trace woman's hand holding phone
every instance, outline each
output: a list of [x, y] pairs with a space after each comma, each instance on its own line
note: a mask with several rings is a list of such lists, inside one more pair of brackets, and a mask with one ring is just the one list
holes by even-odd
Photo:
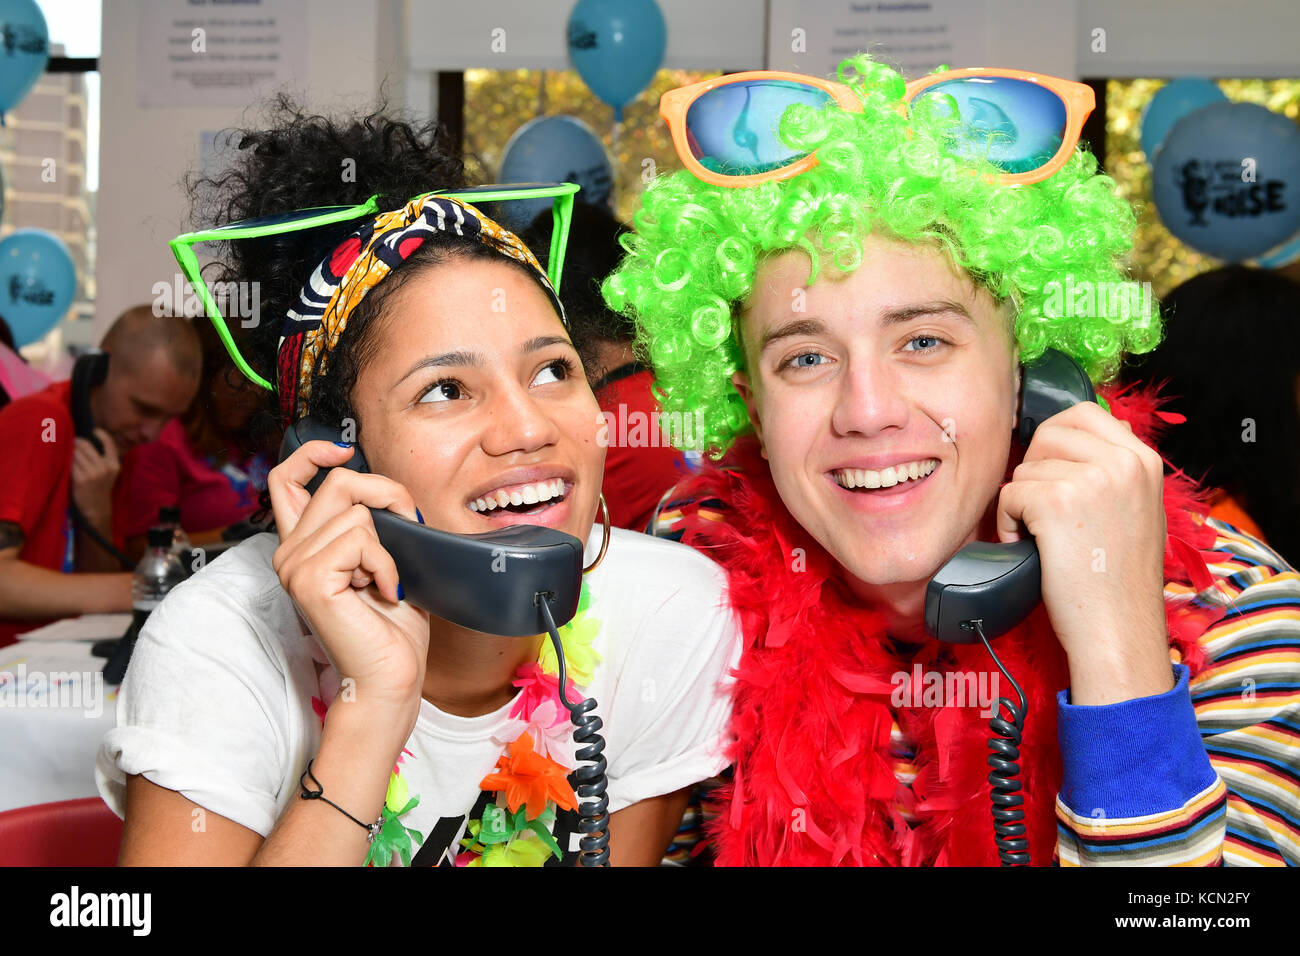
[[[405, 743], [418, 715], [429, 641], [429, 615], [402, 598], [396, 565], [379, 540], [368, 508], [384, 508], [417, 521], [415, 503], [405, 487], [385, 477], [337, 468], [351, 457], [353, 449], [325, 441], [309, 441], [269, 473], [268, 485], [280, 543], [273, 557], [273, 568], [321, 643], [341, 679], [353, 681], [354, 696], [346, 709], [388, 727]], [[334, 468], [313, 496], [305, 487], [321, 468]]]

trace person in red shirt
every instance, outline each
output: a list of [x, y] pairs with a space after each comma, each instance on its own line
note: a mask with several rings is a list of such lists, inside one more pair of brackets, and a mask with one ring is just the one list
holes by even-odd
[[148, 528], [158, 522], [160, 507], [180, 507], [180, 525], [195, 546], [222, 542], [228, 529], [250, 521], [261, 508], [260, 495], [266, 489], [268, 471], [277, 461], [281, 433], [273, 404], [237, 370], [210, 321], [199, 321], [192, 325], [201, 343], [203, 368], [198, 392], [188, 411], [164, 427], [158, 440], [138, 448], [131, 478], [126, 529], [128, 556], [143, 554]]
[[[7, 480], [0, 484], [0, 647], [14, 642], [18, 634], [59, 617], [96, 612], [122, 612], [131, 610], [131, 574], [80, 525], [74, 529], [71, 506], [102, 537], [120, 547], [124, 541], [125, 487], [130, 480], [133, 447], [156, 439], [167, 422], [185, 409], [198, 388], [200, 346], [186, 319], [154, 315], [149, 305], [124, 311], [105, 335], [101, 348], [110, 355], [105, 378], [89, 389], [89, 408], [102, 453], [89, 441], [75, 435], [71, 382], [59, 382], [0, 408], [0, 446], [6, 450]], [[65, 576], [77, 572], [75, 582]]]
[[[689, 472], [683, 455], [673, 447], [671, 428], [661, 421], [659, 405], [652, 392], [654, 372], [633, 353], [635, 329], [629, 320], [609, 310], [601, 296], [598, 284], [615, 269], [623, 255], [619, 239], [629, 231], [604, 207], [575, 201], [560, 292], [589, 381], [607, 425], [607, 448], [603, 486], [613, 526], [644, 532], [661, 498]], [[530, 227], [523, 238], [544, 261], [549, 242], [552, 214], [546, 210]]]

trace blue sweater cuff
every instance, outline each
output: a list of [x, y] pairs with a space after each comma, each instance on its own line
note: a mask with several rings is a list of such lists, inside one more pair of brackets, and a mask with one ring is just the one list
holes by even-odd
[[1071, 705], [1068, 689], [1058, 693], [1058, 736], [1064, 768], [1061, 799], [1077, 816], [1122, 819], [1176, 810], [1212, 785], [1217, 777], [1203, 746], [1189, 692], [1189, 672], [1185, 665], [1174, 665], [1176, 687], [1163, 694], [1099, 706]]

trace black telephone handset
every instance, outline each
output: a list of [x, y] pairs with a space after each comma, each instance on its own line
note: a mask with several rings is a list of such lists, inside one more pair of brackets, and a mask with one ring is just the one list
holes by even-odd
[[[974, 542], [965, 546], [938, 571], [927, 587], [924, 625], [929, 635], [947, 643], [980, 643], [980, 637], [970, 622], [980, 621], [984, 635], [990, 640], [1011, 630], [1031, 613], [1041, 597], [1041, 572], [1037, 548], [1031, 537], [1009, 544]], [[1050, 349], [1039, 360], [1023, 367], [1017, 440], [1026, 449], [1039, 423], [1079, 402], [1096, 401], [1096, 393], [1086, 373], [1069, 355]]]
[[[460, 535], [438, 530], [384, 510], [371, 508], [371, 513], [380, 542], [394, 559], [407, 599], [431, 614], [476, 631], [505, 636], [533, 636], [548, 630], [535, 595], [547, 593], [550, 612], [557, 627], [569, 622], [578, 611], [583, 563], [583, 543], [571, 535], [546, 527], [523, 525], [478, 534]], [[279, 454], [282, 462], [306, 441], [321, 439], [338, 442], [340, 430], [306, 417], [286, 430]], [[354, 446], [352, 457], [341, 466], [360, 473], [369, 470], [359, 446]], [[307, 484], [307, 491], [314, 493], [330, 469], [323, 469]]]
[[[95, 424], [90, 408], [90, 392], [92, 388], [103, 384], [107, 376], [109, 364], [109, 353], [97, 350], [91, 350], [79, 356], [74, 363], [70, 384], [70, 397], [75, 436], [90, 441], [100, 455], [104, 453], [103, 444], [94, 433]], [[134, 570], [134, 564], [96, 529], [81, 513], [74, 498], [69, 496], [69, 510], [75, 524], [102, 549], [112, 556], [125, 571]]]
[[109, 353], [93, 349], [76, 358], [71, 375], [71, 406], [76, 436], [89, 440], [101, 455], [105, 452], [103, 446], [94, 433], [95, 425], [90, 406], [90, 389], [104, 383], [108, 371]]
[[[521, 525], [479, 534], [461, 535], [441, 531], [382, 509], [369, 509], [381, 544], [394, 559], [407, 599], [433, 615], [482, 633], [519, 637], [548, 633], [557, 659], [560, 698], [574, 723], [575, 758], [583, 763], [569, 775], [579, 802], [579, 865], [608, 866], [609, 857], [607, 778], [600, 718], [591, 712], [598, 704], [591, 697], [572, 703], [567, 696], [566, 662], [557, 629], [570, 621], [577, 613], [583, 572], [583, 541], [549, 527]], [[310, 440], [340, 441], [340, 430], [307, 417], [286, 429], [281, 448], [281, 462]], [[354, 445], [352, 457], [341, 466], [364, 474], [369, 469], [359, 446]], [[314, 494], [330, 469], [322, 469], [307, 483], [307, 490]]]

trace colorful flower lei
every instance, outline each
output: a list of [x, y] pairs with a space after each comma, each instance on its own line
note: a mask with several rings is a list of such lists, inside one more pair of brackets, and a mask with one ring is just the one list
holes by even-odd
[[[479, 788], [497, 793], [496, 802], [485, 807], [480, 819], [468, 821], [469, 836], [459, 842], [464, 849], [455, 859], [458, 866], [542, 866], [552, 855], [561, 860], [564, 853], [551, 834], [558, 808], [577, 810], [577, 798], [567, 778], [577, 763], [569, 714], [559, 695], [558, 664], [548, 636], [544, 638], [538, 662], [521, 665], [512, 684], [520, 689], [509, 713], [510, 720], [494, 738], [508, 750], [499, 758], [494, 772], [484, 778]], [[374, 837], [365, 860], [365, 866], [389, 866], [395, 853], [407, 867], [412, 861], [412, 844], [423, 845], [423, 835], [399, 819], [418, 805], [419, 796], [412, 796], [399, 768], [404, 759], [400, 755], [390, 777], [379, 833]], [[565, 656], [567, 672], [584, 685], [589, 683], [600, 656], [592, 645], [600, 623], [587, 615], [591, 597], [584, 581], [575, 618], [558, 630]], [[571, 679], [566, 684], [566, 695], [573, 703], [586, 697]], [[312, 704], [323, 725], [328, 705], [313, 697]]]
[[[545, 640], [537, 663], [521, 665], [513, 684], [521, 689], [510, 712], [511, 720], [494, 739], [507, 746], [507, 753], [498, 759], [495, 771], [481, 780], [480, 789], [496, 792], [496, 801], [485, 808], [480, 819], [468, 821], [469, 836], [459, 841], [464, 850], [456, 859], [457, 866], [541, 866], [552, 856], [562, 860], [563, 852], [550, 833], [558, 809], [577, 810], [578, 800], [567, 777], [577, 764], [569, 714], [560, 697], [558, 664], [551, 642]], [[592, 645], [600, 624], [587, 614], [591, 596], [584, 581], [575, 619], [558, 629], [568, 672], [582, 685], [589, 683], [600, 656]], [[571, 679], [564, 690], [572, 703], [586, 697]]]

